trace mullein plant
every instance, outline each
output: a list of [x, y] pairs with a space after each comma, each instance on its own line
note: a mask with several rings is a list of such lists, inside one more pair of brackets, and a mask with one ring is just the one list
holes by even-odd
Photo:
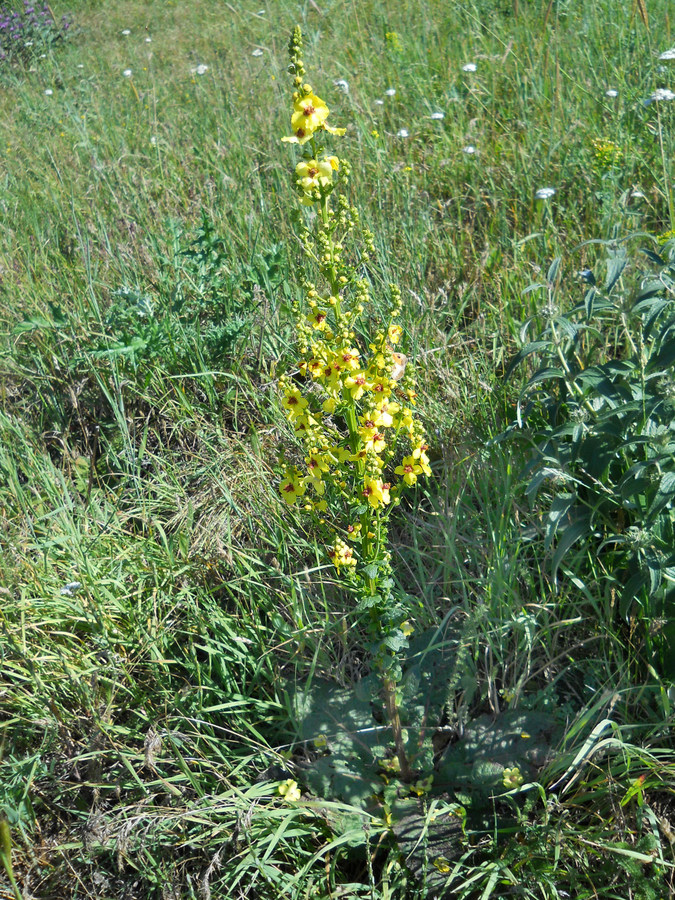
[[399, 287], [389, 284], [385, 320], [375, 314], [365, 266], [375, 255], [372, 233], [361, 225], [359, 214], [342, 191], [349, 181], [349, 163], [328, 151], [325, 143], [345, 134], [345, 129], [328, 125], [329, 108], [306, 81], [300, 28], [296, 28], [290, 42], [290, 71], [294, 79], [292, 135], [281, 139], [297, 146], [303, 156], [295, 167], [293, 182], [298, 202], [294, 217], [306, 264], [302, 277], [311, 272], [316, 281], [305, 278], [302, 285], [304, 299], [293, 306], [299, 354], [294, 374], [280, 378], [283, 408], [304, 452], [304, 464], [288, 465], [279, 490], [287, 505], [298, 505], [316, 518], [327, 544], [326, 551], [339, 576], [358, 597], [357, 613], [366, 625], [371, 644], [372, 668], [377, 672], [402, 779], [410, 780], [413, 773], [406, 749], [397, 687], [401, 678], [401, 654], [412, 631], [412, 601], [395, 590], [388, 541], [388, 521], [404, 490], [413, 487], [420, 476], [431, 475], [424, 429], [414, 414], [416, 394], [412, 369], [405, 356], [395, 350], [404, 337], [400, 319], [402, 303]]

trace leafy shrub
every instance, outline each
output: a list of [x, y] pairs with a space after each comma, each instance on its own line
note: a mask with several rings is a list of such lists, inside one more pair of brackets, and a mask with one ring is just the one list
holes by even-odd
[[203, 213], [202, 222], [194, 235], [186, 241], [179, 227], [173, 229], [173, 255], [162, 257], [160, 280], [153, 290], [144, 291], [126, 286], [118, 289], [104, 317], [104, 337], [99, 339], [94, 353], [99, 356], [115, 356], [132, 369], [143, 368], [161, 361], [162, 367], [171, 374], [181, 374], [198, 369], [222, 367], [231, 357], [240, 338], [249, 332], [255, 312], [266, 297], [280, 293], [285, 271], [282, 250], [277, 244], [259, 254], [248, 264], [240, 265], [236, 273], [231, 266], [231, 255], [210, 219]]
[[[564, 288], [559, 258], [550, 266], [546, 283], [531, 286], [546, 298], [537, 316], [525, 322], [521, 335], [524, 345], [511, 364], [511, 369], [528, 357], [534, 360], [536, 369], [525, 388], [518, 409], [518, 422], [535, 444], [529, 464], [528, 494], [533, 499], [546, 488], [550, 505], [546, 518], [546, 544], [553, 552], [554, 574], [580, 540], [589, 549], [604, 581], [618, 597], [622, 616], [642, 618], [647, 624], [646, 641], [666, 672], [675, 673], [675, 657], [668, 653], [668, 639], [674, 633], [675, 568], [675, 380], [672, 367], [675, 360], [675, 240], [664, 245], [660, 255], [648, 249], [632, 252], [630, 239], [601, 242], [608, 250], [602, 285], [590, 269], [579, 273], [586, 287], [583, 299], [563, 312]], [[543, 317], [545, 325], [535, 340], [527, 340], [531, 330]]]
[[6, 5], [0, 6], [0, 63], [30, 62], [58, 42], [64, 40], [70, 27], [71, 23], [66, 15], [62, 16], [60, 22], [56, 21], [47, 2], [41, 6], [33, 4], [32, 0], [24, 0], [23, 5], [17, 9]]

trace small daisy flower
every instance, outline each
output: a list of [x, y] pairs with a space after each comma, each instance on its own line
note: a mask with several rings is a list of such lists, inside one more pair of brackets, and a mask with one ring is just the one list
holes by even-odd
[[468, 62], [470, 63], [467, 63], [462, 66], [462, 70], [466, 72], [476, 72], [477, 68], [477, 64], [472, 62]]
[[51, 89], [46, 89], [43, 93], [47, 96], [52, 96], [53, 94], [53, 90]]
[[396, 136], [404, 139], [409, 137], [409, 132], [406, 128], [402, 128], [397, 132]]
[[618, 95], [618, 91], [614, 89], [608, 89], [605, 93], [607, 97], [612, 98], [616, 98]]
[[349, 87], [348, 82], [344, 79], [338, 79], [333, 82], [335, 87], [339, 90], [345, 94], [349, 94]]
[[146, 37], [145, 40], [146, 43], [148, 43], [152, 42], [152, 38], [150, 37]]
[[395, 96], [396, 94], [396, 89], [392, 88], [390, 88], [385, 91], [385, 95], [391, 97]]
[[128, 78], [132, 77], [133, 71], [129, 68], [130, 69], [125, 69], [122, 73], [124, 77]]
[[382, 106], [384, 105], [384, 101], [380, 99], [377, 99], [373, 102], [378, 106]]
[[130, 29], [123, 29], [121, 33], [122, 35], [127, 36], [131, 34], [131, 33]]
[[205, 64], [200, 64], [191, 70], [191, 74], [195, 74], [199, 76], [203, 75], [208, 71], [209, 67]]
[[82, 69], [84, 68], [84, 64], [79, 64], [78, 63], [77, 68]]
[[638, 199], [644, 199], [647, 197], [646, 196], [642, 191], [638, 190], [634, 190], [630, 193], [631, 198]]
[[472, 145], [467, 145], [462, 148], [462, 152], [468, 155], [472, 155], [476, 153], [476, 147]]
[[556, 191], [553, 187], [545, 187], [537, 190], [535, 194], [535, 198], [541, 200], [547, 200], [551, 198], [555, 195]]
[[263, 56], [264, 51], [260, 48], [256, 48], [252, 51], [251, 55], [254, 57], [258, 58]]
[[672, 48], [659, 55], [659, 60], [671, 60], [675, 59], [675, 48]]
[[443, 120], [445, 114], [441, 111], [434, 111], [433, 113], [432, 111], [430, 118], [433, 120]]

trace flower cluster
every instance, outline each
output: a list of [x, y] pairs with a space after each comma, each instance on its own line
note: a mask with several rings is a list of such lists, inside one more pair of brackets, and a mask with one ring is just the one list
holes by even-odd
[[610, 172], [620, 165], [623, 159], [623, 151], [621, 147], [611, 140], [597, 138], [592, 140], [593, 152], [593, 165], [596, 171], [600, 174], [606, 174]]
[[16, 9], [4, 5], [0, 7], [0, 62], [10, 62], [21, 59], [25, 61], [33, 59], [42, 53], [47, 47], [64, 38], [71, 24], [66, 16], [62, 16], [60, 23], [56, 22], [48, 4], [37, 5], [29, 0], [24, 0], [22, 8]]
[[336, 135], [344, 135], [345, 129], [331, 127], [325, 123], [330, 111], [323, 100], [314, 94], [311, 85], [304, 83], [305, 68], [301, 58], [302, 42], [300, 30], [296, 28], [291, 39], [289, 50], [296, 89], [293, 94], [293, 112], [291, 116], [291, 127], [293, 134], [281, 140], [288, 142], [303, 145], [313, 138], [316, 132], [324, 131]]
[[[294, 136], [281, 139], [303, 146], [303, 159], [295, 166], [295, 186], [301, 206], [316, 207], [313, 233], [304, 219], [298, 217], [300, 241], [308, 259], [318, 266], [323, 285], [306, 280], [303, 285], [304, 299], [294, 307], [300, 354], [295, 377], [281, 377], [282, 405], [303, 449], [304, 464], [287, 466], [280, 488], [282, 498], [289, 506], [301, 502], [305, 509], [318, 511], [330, 524], [332, 536], [328, 554], [338, 570], [353, 571], [359, 563], [367, 564], [383, 545], [385, 515], [404, 489], [414, 486], [419, 476], [431, 474], [424, 431], [413, 412], [416, 397], [411, 369], [406, 356], [394, 349], [404, 336], [400, 318], [402, 303], [399, 289], [394, 284], [389, 287], [388, 321], [374, 320], [369, 280], [359, 277], [359, 266], [346, 262], [347, 249], [360, 265], [370, 260], [375, 252], [372, 233], [361, 227], [358, 212], [341, 194], [333, 207], [332, 196], [339, 185], [349, 180], [348, 162], [326, 152], [319, 142], [326, 134], [343, 135], [346, 129], [327, 127], [328, 107], [304, 81], [305, 71], [301, 56], [301, 36], [297, 29], [290, 43], [291, 69], [295, 79], [291, 125]], [[364, 337], [374, 329], [374, 338]]]

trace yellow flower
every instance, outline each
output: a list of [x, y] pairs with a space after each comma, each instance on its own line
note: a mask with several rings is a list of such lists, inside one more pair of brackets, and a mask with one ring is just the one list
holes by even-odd
[[285, 503], [290, 506], [294, 504], [300, 496], [304, 494], [306, 490], [304, 480], [300, 478], [296, 470], [287, 470], [286, 476], [280, 486], [280, 492]]
[[414, 627], [408, 619], [401, 624], [401, 630], [406, 638], [410, 637], [414, 632]]
[[307, 373], [316, 379], [321, 373], [322, 368], [324, 364], [322, 360], [315, 358], [313, 358], [304, 363], [300, 367], [303, 374]]
[[314, 159], [301, 161], [296, 167], [297, 184], [306, 192], [313, 190], [320, 186], [324, 186], [331, 183], [333, 168], [329, 158], [318, 161]]
[[337, 391], [340, 386], [340, 367], [336, 365], [325, 365], [321, 372], [320, 378], [326, 385], [329, 390], [333, 392]]
[[419, 780], [411, 787], [411, 793], [415, 794], [419, 797], [429, 792], [431, 789], [433, 781], [433, 775], [429, 775], [427, 778]]
[[314, 329], [323, 330], [325, 329], [327, 324], [326, 321], [327, 315], [325, 311], [324, 311], [315, 307], [307, 317], [307, 320]]
[[411, 432], [414, 426], [414, 422], [412, 412], [409, 408], [404, 408], [400, 415], [397, 416], [396, 427], [404, 428]]
[[389, 490], [390, 484], [385, 484], [379, 479], [366, 479], [365, 485], [363, 493], [370, 505], [375, 509], [388, 504], [390, 500]]
[[375, 424], [382, 427], [389, 428], [393, 426], [393, 416], [401, 409], [398, 403], [388, 401], [384, 396], [376, 405], [375, 409], [371, 415], [371, 417]]
[[303, 414], [308, 404], [306, 399], [303, 398], [298, 388], [294, 388], [286, 392], [282, 400], [282, 405], [287, 411], [288, 415], [291, 420]]
[[307, 481], [319, 495], [323, 495], [325, 491], [325, 485], [322, 479], [322, 475], [329, 472], [329, 468], [323, 455], [316, 452], [311, 452], [309, 456], [306, 458], [309, 474]]
[[391, 344], [396, 344], [400, 341], [403, 331], [402, 326], [395, 324], [389, 325], [388, 333], [388, 337]]
[[305, 460], [309, 470], [313, 477], [319, 476], [321, 472], [329, 472], [329, 467], [324, 455], [313, 450]]
[[412, 452], [412, 457], [419, 462], [418, 463], [423, 473], [429, 477], [432, 473], [429, 464], [429, 458], [426, 452], [428, 448], [428, 444], [422, 444], [419, 446], [414, 448]]
[[521, 786], [524, 780], [523, 776], [518, 767], [514, 767], [512, 768], [505, 768], [503, 772], [503, 784], [506, 789], [515, 789]]
[[360, 536], [361, 529], [362, 527], [360, 523], [354, 524], [350, 524], [347, 528], [347, 536], [348, 540], [359, 540]]
[[338, 398], [335, 396], [329, 396], [322, 404], [323, 411], [330, 415], [334, 412], [337, 406]]
[[343, 382], [344, 386], [350, 393], [354, 400], [359, 400], [363, 395], [365, 391], [370, 389], [370, 384], [367, 379], [365, 373], [361, 371], [346, 377]]
[[343, 136], [347, 130], [345, 128], [341, 128], [333, 127], [323, 124], [323, 129], [329, 133], [338, 136]]
[[358, 430], [362, 440], [367, 447], [371, 445], [376, 434], [378, 434], [378, 426], [370, 413], [369, 413], [361, 417], [362, 424]]
[[301, 799], [301, 792], [297, 783], [295, 780], [289, 778], [285, 781], [279, 784], [278, 789], [278, 793], [288, 802], [296, 802]]
[[414, 456], [408, 456], [403, 459], [401, 464], [395, 468], [395, 474], [401, 475], [403, 477], [403, 481], [410, 486], [414, 485], [417, 480], [417, 476], [423, 472], [423, 469]]
[[303, 144], [310, 140], [315, 131], [324, 127], [329, 110], [325, 102], [311, 91], [297, 97], [294, 103], [294, 109], [291, 119], [292, 136], [281, 138], [287, 142]]
[[345, 348], [337, 354], [336, 361], [343, 370], [353, 372], [359, 370], [359, 351], [355, 348]]
[[388, 377], [381, 376], [376, 378], [372, 381], [372, 389], [375, 394], [379, 394], [382, 398], [389, 396], [391, 392], [391, 383]]

